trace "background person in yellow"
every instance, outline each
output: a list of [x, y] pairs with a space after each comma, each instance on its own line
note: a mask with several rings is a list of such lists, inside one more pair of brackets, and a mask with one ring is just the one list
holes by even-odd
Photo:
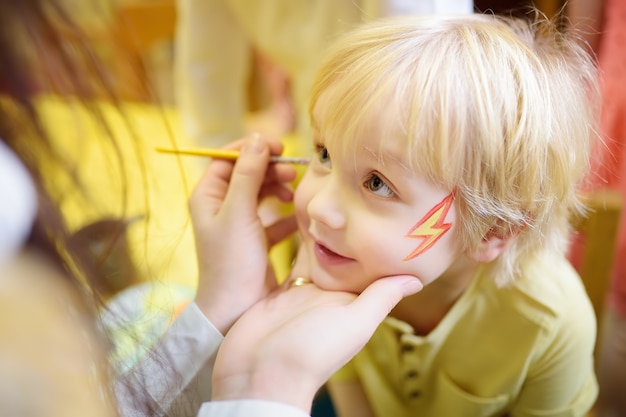
[[[312, 77], [326, 47], [335, 37], [362, 22], [383, 16], [407, 14], [448, 14], [471, 13], [473, 8], [472, 0], [314, 0], [178, 0], [178, 21], [175, 49], [175, 88], [178, 107], [186, 136], [198, 146], [217, 147], [240, 137], [248, 130], [271, 134], [296, 132], [296, 153], [311, 153], [308, 147], [309, 133], [307, 107]], [[255, 64], [253, 50], [260, 55], [268, 70], [274, 107], [269, 121], [245, 125], [250, 106], [249, 80]]]

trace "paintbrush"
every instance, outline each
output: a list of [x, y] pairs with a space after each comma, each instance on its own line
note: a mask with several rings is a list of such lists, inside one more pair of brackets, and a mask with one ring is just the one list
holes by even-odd
[[[239, 155], [239, 151], [235, 150], [202, 148], [203, 149], [195, 148], [175, 148], [155, 147], [157, 152], [185, 155], [209, 157], [219, 159], [236, 160]], [[269, 160], [274, 163], [283, 163], [305, 165], [309, 164], [310, 160], [304, 157], [298, 157], [280, 156], [272, 155]]]

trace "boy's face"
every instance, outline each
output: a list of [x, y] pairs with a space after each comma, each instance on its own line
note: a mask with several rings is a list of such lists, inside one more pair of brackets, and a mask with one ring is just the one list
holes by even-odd
[[352, 152], [343, 152], [340, 147], [325, 144], [322, 137], [316, 143], [317, 152], [296, 192], [295, 205], [302, 242], [299, 257], [306, 256], [311, 279], [321, 288], [359, 293], [375, 280], [390, 275], [414, 275], [426, 285], [439, 277], [461, 253], [456, 237], [457, 218], [451, 191], [431, 184], [423, 177], [412, 172], [405, 163], [406, 153], [400, 145], [384, 141], [381, 148], [376, 129], [367, 130], [369, 136], [362, 138]]

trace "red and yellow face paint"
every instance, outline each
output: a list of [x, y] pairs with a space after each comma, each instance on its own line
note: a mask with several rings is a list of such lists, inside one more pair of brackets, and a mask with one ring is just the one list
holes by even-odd
[[454, 200], [454, 194], [451, 193], [435, 206], [413, 226], [405, 236], [406, 238], [415, 239], [423, 239], [417, 247], [403, 259], [405, 262], [415, 258], [430, 248], [452, 227], [452, 223], [444, 223], [446, 217]]

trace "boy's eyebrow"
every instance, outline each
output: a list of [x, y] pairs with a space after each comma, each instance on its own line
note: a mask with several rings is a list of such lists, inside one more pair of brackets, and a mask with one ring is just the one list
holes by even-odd
[[369, 147], [365, 146], [364, 148], [367, 152], [371, 154], [374, 159], [379, 160], [389, 159], [396, 163], [402, 168], [407, 171], [410, 171], [409, 167], [408, 167], [402, 159], [392, 154], [388, 153], [386, 153], [383, 155]]

